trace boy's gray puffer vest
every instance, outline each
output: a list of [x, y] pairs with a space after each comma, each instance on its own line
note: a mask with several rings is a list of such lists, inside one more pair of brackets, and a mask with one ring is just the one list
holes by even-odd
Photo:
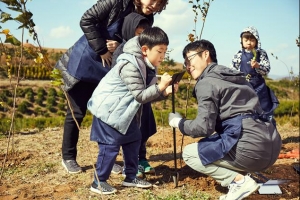
[[[154, 81], [147, 86], [146, 83], [147, 67], [149, 67], [144, 60], [138, 40], [138, 37], [134, 37], [127, 42], [124, 47], [124, 53], [119, 56], [117, 60], [117, 64], [113, 67], [101, 81], [95, 90], [89, 101], [87, 106], [93, 115], [120, 132], [120, 133], [125, 134], [132, 120], [136, 117], [137, 122], [140, 126], [141, 120], [141, 112], [142, 104], [165, 98], [159, 90]], [[125, 70], [120, 73], [123, 67], [126, 67], [126, 72]], [[142, 90], [142, 88], [147, 88]]]
[[[142, 104], [136, 101], [120, 77], [120, 71], [123, 66], [129, 62], [133, 63], [136, 66], [138, 66], [135, 56], [127, 54], [121, 54], [120, 58], [124, 58], [120, 61], [119, 61], [101, 81], [95, 90], [91, 98], [88, 102], [87, 106], [93, 115], [117, 130], [121, 133], [125, 134], [131, 122]], [[143, 78], [143, 80], [146, 75], [146, 71], [141, 71]]]

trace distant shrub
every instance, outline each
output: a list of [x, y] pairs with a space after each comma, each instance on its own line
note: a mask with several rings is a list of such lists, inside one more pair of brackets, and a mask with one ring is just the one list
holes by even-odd
[[16, 95], [18, 97], [25, 97], [25, 91], [21, 88], [17, 88]]
[[66, 104], [64, 103], [59, 103], [57, 106], [59, 110], [64, 111], [66, 110]]
[[8, 106], [13, 107], [13, 99], [11, 98], [9, 98], [6, 102]]
[[47, 104], [49, 105], [46, 105], [46, 109], [52, 113], [58, 112], [57, 111], [57, 109], [51, 105]]
[[43, 112], [42, 116], [45, 117], [50, 117], [50, 115], [46, 110], [44, 111]]
[[23, 118], [23, 114], [19, 112], [16, 112], [15, 114], [15, 118]]
[[293, 116], [287, 115], [286, 115], [279, 117], [275, 117], [276, 123], [280, 125], [289, 124], [293, 125], [291, 126], [299, 127], [299, 116], [297, 115]]
[[61, 90], [60, 89], [57, 93], [58, 97], [65, 99], [65, 95], [63, 91]]
[[279, 88], [272, 85], [269, 85], [269, 88], [273, 91], [277, 98], [288, 98], [288, 94], [285, 90], [279, 89]]
[[62, 111], [58, 111], [57, 114], [59, 116], [65, 116], [66, 114], [66, 113]]
[[92, 122], [92, 120], [93, 116], [89, 113], [87, 112], [86, 116], [84, 118], [82, 124], [81, 122], [81, 127], [83, 127], [87, 128], [91, 126]]
[[43, 97], [37, 96], [37, 100], [36, 98], [35, 103], [36, 103], [40, 106], [43, 106]]
[[12, 92], [11, 91], [7, 89], [3, 89], [1, 93], [2, 94], [8, 97], [12, 97]]
[[52, 88], [49, 88], [48, 93], [48, 97], [56, 97], [57, 96], [57, 92], [56, 89]]
[[0, 94], [0, 102], [3, 101], [1, 102], [6, 102], [8, 98], [6, 94], [2, 92]]
[[37, 94], [46, 95], [47, 94], [44, 88], [40, 87], [39, 86], [37, 93]]
[[34, 93], [33, 89], [31, 88], [25, 88], [24, 91], [25, 94], [30, 93]]
[[56, 106], [57, 105], [56, 100], [57, 99], [53, 96], [48, 96], [48, 98], [46, 100], [47, 103], [46, 104], [47, 107], [52, 106]]
[[[59, 116], [53, 117], [49, 117], [29, 118], [23, 118], [20, 116], [19, 116], [15, 118], [14, 129], [14, 131], [18, 132], [19, 131], [23, 129], [30, 128], [34, 128], [43, 129], [47, 127], [55, 127], [62, 126], [64, 121], [63, 119], [64, 118]], [[11, 122], [9, 118], [1, 118], [0, 121], [0, 133], [6, 133], [9, 131], [10, 125]]]
[[30, 91], [28, 91], [25, 95], [26, 99], [33, 103], [34, 101], [34, 93]]
[[23, 114], [25, 114], [29, 111], [29, 107], [32, 105], [27, 101], [24, 101], [20, 103], [17, 107], [17, 111], [18, 111]]
[[43, 111], [41, 107], [37, 107], [34, 109], [34, 113], [37, 115], [43, 115]]
[[276, 107], [274, 114], [276, 115], [274, 116], [281, 116], [279, 117], [287, 115], [291, 116], [298, 115], [299, 113], [299, 101], [286, 101], [282, 100], [279, 105], [277, 109]]

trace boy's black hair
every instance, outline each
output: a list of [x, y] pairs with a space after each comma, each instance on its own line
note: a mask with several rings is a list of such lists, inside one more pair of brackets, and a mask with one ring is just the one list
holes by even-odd
[[[199, 52], [201, 51], [208, 50], [209, 52], [210, 57], [213, 62], [218, 63], [217, 60], [216, 50], [215, 49], [213, 44], [207, 40], [201, 39], [203, 40], [197, 40], [186, 45], [184, 49], [183, 50], [183, 58], [186, 59], [186, 54], [191, 51], [195, 51]], [[199, 56], [201, 56], [200, 54]]]
[[[168, 0], [161, 0], [160, 6], [157, 12], [153, 14], [160, 13], [162, 12], [163, 9], [164, 11], [166, 8], [167, 3], [168, 5]], [[134, 0], [134, 3], [137, 8], [138, 13], [142, 13], [141, 8], [141, 0]]]
[[167, 35], [161, 28], [157, 27], [149, 27], [151, 28], [146, 28], [139, 36], [139, 42], [140, 46], [146, 45], [149, 49], [152, 49], [154, 46], [159, 45], [169, 45], [169, 40]]

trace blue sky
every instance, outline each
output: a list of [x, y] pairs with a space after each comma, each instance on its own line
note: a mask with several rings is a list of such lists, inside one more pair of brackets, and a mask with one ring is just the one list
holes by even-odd
[[[202, 39], [210, 40], [215, 46], [219, 64], [228, 66], [234, 54], [241, 48], [239, 35], [244, 28], [251, 25], [256, 27], [259, 33], [263, 49], [267, 51], [271, 64], [271, 70], [269, 76], [272, 78], [287, 76], [292, 67], [294, 74], [299, 74], [299, 47], [297, 47], [295, 41], [299, 34], [299, 0], [254, 0], [250, 1], [238, 0], [214, 0], [211, 4], [202, 36]], [[32, 0], [27, 3], [27, 7], [33, 14], [33, 18], [41, 43], [44, 47], [59, 48], [68, 48], [73, 45], [82, 34], [83, 34], [78, 24], [83, 13], [94, 4], [97, 0]], [[160, 14], [155, 16], [155, 21], [154, 25], [161, 27], [168, 34], [170, 42], [169, 49], [173, 49], [169, 56], [177, 62], [182, 62], [182, 50], [187, 43], [187, 35], [192, 32], [194, 25], [193, 21], [194, 17], [189, 0], [170, 0], [167, 9]], [[4, 24], [0, 24], [4, 29], [8, 28], [17, 38], [21, 38], [21, 31], [17, 29], [18, 25], [14, 22], [8, 22]], [[203, 22], [199, 19], [196, 30], [198, 36]], [[29, 39], [29, 43], [34, 43], [30, 36], [26, 32], [25, 39]], [[5, 4], [0, 3], [0, 6], [3, 11], [12, 12], [5, 9]], [[280, 60], [276, 60], [271, 54], [277, 55]]]

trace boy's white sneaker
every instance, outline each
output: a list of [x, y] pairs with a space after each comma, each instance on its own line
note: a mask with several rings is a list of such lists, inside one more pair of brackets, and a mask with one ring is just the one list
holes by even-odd
[[246, 197], [247, 197], [254, 192], [259, 188], [259, 185], [249, 176], [245, 176], [244, 179], [244, 183], [238, 184], [234, 183], [229, 185], [229, 190], [227, 194], [225, 195], [220, 196], [219, 200], [240, 200], [245, 198]]

